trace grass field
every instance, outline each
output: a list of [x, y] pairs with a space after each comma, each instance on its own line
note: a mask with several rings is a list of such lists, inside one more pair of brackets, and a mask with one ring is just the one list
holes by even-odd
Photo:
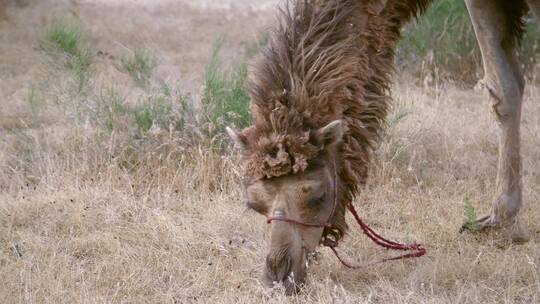
[[[485, 92], [472, 90], [474, 83], [449, 82], [442, 77], [428, 83], [414, 68], [396, 76], [394, 104], [386, 134], [378, 147], [369, 182], [356, 201], [357, 209], [373, 228], [394, 240], [422, 242], [428, 249], [427, 257], [375, 265], [354, 271], [342, 267], [329, 250], [322, 247], [320, 263], [311, 267], [306, 288], [298, 295], [286, 297], [281, 289], [266, 290], [259, 280], [264, 261], [267, 233], [264, 218], [246, 209], [241, 199], [239, 157], [225, 139], [222, 131], [225, 125], [244, 126], [249, 123], [242, 83], [248, 62], [263, 41], [260, 33], [273, 22], [273, 1], [178, 1], [81, 1], [13, 1], [0, 15], [0, 177], [0, 303], [535, 303], [540, 302], [540, 199], [540, 90], [535, 72], [529, 74], [522, 119], [523, 186], [526, 206], [523, 215], [533, 237], [524, 245], [506, 243], [496, 234], [458, 234], [459, 227], [473, 213], [481, 216], [488, 211], [494, 193], [497, 158], [497, 127]], [[348, 217], [351, 229], [339, 248], [349, 259], [365, 264], [393, 253], [378, 248], [359, 232]]]

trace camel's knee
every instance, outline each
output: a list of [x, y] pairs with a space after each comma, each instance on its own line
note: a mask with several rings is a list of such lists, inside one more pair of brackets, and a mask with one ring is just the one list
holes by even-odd
[[502, 84], [495, 84], [492, 82], [488, 81], [486, 86], [489, 92], [492, 103], [493, 110], [498, 120], [502, 122], [515, 117], [520, 112], [524, 89], [524, 81], [520, 80], [515, 80]]

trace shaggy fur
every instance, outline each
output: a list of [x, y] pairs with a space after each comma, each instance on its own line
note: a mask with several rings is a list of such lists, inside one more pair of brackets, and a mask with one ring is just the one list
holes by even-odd
[[[371, 154], [383, 128], [390, 101], [390, 78], [392, 71], [395, 45], [399, 38], [402, 25], [425, 10], [432, 0], [295, 0], [280, 11], [280, 23], [260, 57], [253, 65], [248, 86], [251, 98], [251, 111], [255, 124], [240, 134], [246, 145], [244, 153], [246, 175], [252, 179], [271, 178], [305, 171], [323, 150], [315, 137], [315, 131], [336, 119], [342, 119], [347, 127], [341, 145], [332, 158], [338, 160], [340, 193], [339, 203], [332, 220], [336, 229], [326, 231], [325, 236], [330, 234], [339, 239], [346, 228], [344, 217], [346, 203], [353, 199], [360, 185], [365, 183]], [[516, 37], [521, 33], [521, 23], [515, 22], [511, 36]]]
[[345, 204], [353, 198], [359, 186], [365, 183], [370, 156], [382, 129], [389, 105], [389, 79], [392, 69], [394, 46], [399, 37], [401, 26], [418, 12], [424, 10], [429, 1], [389, 1], [387, 5], [381, 0], [373, 1], [345, 0], [311, 1], [296, 1], [282, 10], [280, 23], [258, 61], [253, 65], [248, 86], [251, 97], [251, 110], [255, 124], [242, 132], [246, 142], [245, 159], [246, 176], [257, 179], [277, 177], [306, 170], [310, 162], [318, 157], [322, 150], [314, 138], [314, 131], [337, 119], [343, 119], [347, 128], [336, 156], [331, 158], [338, 160], [340, 193], [339, 203], [332, 220], [336, 229], [327, 229], [325, 235], [331, 234], [335, 239], [340, 239], [346, 227], [344, 219]]

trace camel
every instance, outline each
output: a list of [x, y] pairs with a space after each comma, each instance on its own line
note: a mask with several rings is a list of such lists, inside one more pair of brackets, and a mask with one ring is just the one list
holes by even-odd
[[[246, 206], [267, 217], [270, 226], [269, 247], [263, 277], [267, 286], [282, 282], [288, 293], [296, 291], [306, 278], [308, 256], [320, 244], [331, 242], [336, 245], [346, 232], [345, 212], [366, 180], [369, 162], [384, 125], [390, 102], [390, 86], [395, 46], [400, 37], [401, 28], [411, 19], [423, 13], [433, 0], [293, 0], [280, 9], [278, 26], [271, 35], [269, 42], [251, 68], [247, 85], [251, 99], [250, 106], [254, 124], [239, 132], [227, 127], [227, 133], [242, 151], [244, 171], [243, 187]], [[480, 218], [473, 224], [477, 230], [497, 229], [516, 242], [528, 241], [528, 231], [521, 221], [522, 195], [520, 152], [520, 120], [524, 81], [515, 50], [523, 31], [522, 18], [529, 8], [536, 17], [540, 18], [540, 0], [465, 0], [480, 47], [485, 73], [484, 81], [499, 127], [499, 160], [495, 195], [490, 214]]]

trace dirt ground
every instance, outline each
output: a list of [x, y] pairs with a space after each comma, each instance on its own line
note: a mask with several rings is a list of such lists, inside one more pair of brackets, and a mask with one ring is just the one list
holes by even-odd
[[[142, 45], [156, 53], [159, 63], [152, 81], [171, 83], [195, 97], [201, 90], [203, 72], [217, 38], [224, 37], [222, 55], [225, 62], [236, 62], [272, 23], [277, 0], [180, 0], [46, 0], [42, 1], [13, 1], [0, 16], [0, 222], [0, 300], [4, 303], [540, 303], [540, 185], [540, 87], [528, 86], [525, 96], [522, 131], [523, 178], [525, 203], [524, 221], [533, 233], [531, 241], [522, 245], [508, 244], [494, 234], [471, 235], [457, 233], [464, 220], [464, 203], [469, 200], [480, 215], [486, 213], [493, 197], [497, 160], [497, 127], [484, 92], [461, 89], [453, 85], [421, 87], [407, 75], [398, 75], [394, 91], [395, 104], [386, 138], [378, 148], [369, 183], [356, 202], [363, 217], [377, 230], [394, 240], [423, 242], [429, 250], [425, 258], [388, 263], [354, 271], [342, 267], [328, 249], [321, 249], [321, 263], [312, 267], [305, 290], [300, 294], [286, 298], [281, 290], [265, 290], [259, 279], [266, 248], [264, 219], [244, 208], [238, 183], [238, 157], [201, 150], [171, 164], [149, 152], [145, 169], [133, 172], [116, 166], [93, 168], [101, 153], [83, 145], [86, 137], [79, 135], [78, 127], [67, 124], [66, 113], [55, 109], [35, 120], [28, 98], [36, 90], [45, 95], [63, 78], [47, 75], [41, 44], [45, 26], [57, 17], [78, 19], [98, 57], [92, 65], [94, 88], [114, 84], [127, 97], [145, 94], [111, 63], [127, 49]], [[348, 258], [366, 263], [392, 253], [376, 248], [353, 225], [341, 248]], [[82, 138], [64, 158], [54, 148], [70, 138]], [[21, 142], [35, 142], [39, 153], [29, 153]]]

